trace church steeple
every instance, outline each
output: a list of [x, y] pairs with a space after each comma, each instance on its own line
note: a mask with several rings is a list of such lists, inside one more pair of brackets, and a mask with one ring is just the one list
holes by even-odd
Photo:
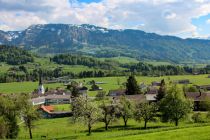
[[45, 91], [42, 80], [42, 72], [43, 71], [39, 70], [39, 83], [38, 90], [38, 94], [44, 94], [45, 92]]

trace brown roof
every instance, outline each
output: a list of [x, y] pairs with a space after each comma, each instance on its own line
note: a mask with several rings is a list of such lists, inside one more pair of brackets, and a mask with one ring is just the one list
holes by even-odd
[[[137, 94], [139, 95], [125, 95], [125, 97], [133, 101], [136, 101], [141, 102], [146, 101], [146, 97], [142, 94]], [[116, 96], [112, 98], [115, 98], [113, 99], [119, 100], [121, 96]]]
[[192, 92], [189, 92], [185, 93], [187, 98], [193, 99], [195, 101], [203, 101], [207, 99], [205, 98], [210, 98], [210, 94], [208, 93]]

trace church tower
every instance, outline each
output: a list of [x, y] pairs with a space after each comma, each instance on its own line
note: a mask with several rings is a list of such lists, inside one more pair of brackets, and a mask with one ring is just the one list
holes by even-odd
[[45, 92], [45, 91], [42, 81], [42, 72], [40, 70], [39, 77], [39, 83], [38, 90], [38, 94], [44, 94]]

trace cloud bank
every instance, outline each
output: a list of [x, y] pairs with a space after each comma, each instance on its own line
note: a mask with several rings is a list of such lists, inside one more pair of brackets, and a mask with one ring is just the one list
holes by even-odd
[[207, 15], [210, 13], [210, 0], [190, 0], [192, 1], [184, 0], [103, 0], [99, 2], [86, 3], [73, 0], [0, 0], [0, 30], [20, 30], [24, 29], [33, 24], [59, 23], [74, 24], [92, 24], [109, 28], [125, 28], [138, 29], [143, 30], [147, 32], [155, 32], [161, 34], [165, 34], [183, 36], [191, 36], [197, 34], [197, 27], [192, 24], [192, 19]]

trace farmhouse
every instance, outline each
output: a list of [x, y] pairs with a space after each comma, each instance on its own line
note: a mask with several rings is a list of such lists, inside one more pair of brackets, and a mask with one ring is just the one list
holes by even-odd
[[56, 94], [52, 95], [42, 96], [40, 97], [32, 98], [31, 101], [33, 105], [41, 105], [48, 104], [46, 105], [53, 104], [67, 104], [71, 103], [71, 95], [54, 95]]
[[45, 96], [45, 103], [46, 105], [55, 104], [69, 104], [71, 101], [70, 95], [47, 95], [49, 96]]
[[201, 104], [202, 104], [202, 102], [208, 99], [210, 99], [210, 94], [208, 93], [194, 92], [188, 92], [184, 94], [186, 95], [186, 97], [193, 100], [194, 104], [194, 110], [197, 111], [203, 111], [204, 110]]

